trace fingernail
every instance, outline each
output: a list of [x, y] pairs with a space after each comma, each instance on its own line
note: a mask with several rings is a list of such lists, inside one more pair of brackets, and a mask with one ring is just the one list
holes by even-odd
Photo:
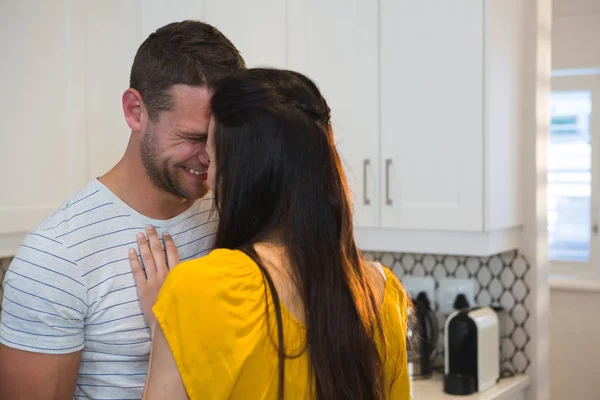
[[135, 255], [136, 253], [135, 249], [131, 248], [129, 248], [129, 254], [131, 255]]
[[163, 236], [168, 237], [170, 237], [170, 235], [166, 230], [164, 233], [163, 231]]
[[144, 239], [145, 237], [145, 236], [142, 232], [138, 232], [140, 233], [137, 233], [137, 238], [140, 239]]
[[146, 229], [149, 230], [155, 229], [154, 228], [152, 224], [148, 224], [147, 226], [146, 224]]

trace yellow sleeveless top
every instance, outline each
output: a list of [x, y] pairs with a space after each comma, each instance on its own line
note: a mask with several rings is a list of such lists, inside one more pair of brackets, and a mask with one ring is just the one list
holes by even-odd
[[[278, 386], [277, 328], [274, 308], [269, 289], [258, 266], [244, 252], [218, 249], [205, 257], [181, 263], [168, 276], [153, 309], [172, 352], [190, 400], [229, 399], [276, 399]], [[381, 309], [387, 345], [384, 357], [384, 371], [389, 400], [410, 400], [410, 391], [406, 353], [407, 304], [405, 293], [389, 269], [385, 268], [386, 286]], [[305, 327], [281, 304], [286, 355], [296, 357], [285, 359], [285, 399], [314, 399], [308, 356], [308, 351], [304, 351]], [[383, 351], [378, 337], [380, 353]]]

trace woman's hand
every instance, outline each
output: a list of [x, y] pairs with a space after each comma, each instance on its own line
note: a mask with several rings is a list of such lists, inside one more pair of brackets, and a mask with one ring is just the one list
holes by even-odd
[[156, 319], [152, 311], [154, 305], [161, 287], [169, 272], [179, 261], [179, 257], [177, 249], [171, 236], [166, 232], [163, 233], [164, 252], [154, 226], [148, 225], [146, 228], [147, 240], [145, 235], [141, 232], [137, 234], [137, 241], [143, 265], [143, 269], [140, 264], [136, 250], [132, 248], [129, 251], [129, 259], [137, 288], [139, 300], [146, 320], [152, 330], [155, 328]]

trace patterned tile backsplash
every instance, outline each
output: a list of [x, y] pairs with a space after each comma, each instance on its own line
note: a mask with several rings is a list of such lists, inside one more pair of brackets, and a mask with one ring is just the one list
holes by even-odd
[[[394, 253], [365, 253], [366, 258], [378, 261], [392, 269], [401, 281], [404, 276], [432, 276], [438, 289], [440, 280], [447, 278], [472, 279], [475, 284], [475, 300], [478, 306], [500, 306], [503, 310], [499, 313], [501, 336], [501, 366], [503, 374], [525, 373], [530, 365], [528, 346], [530, 339], [526, 326], [530, 313], [526, 306], [530, 290], [527, 284], [527, 275], [531, 267], [523, 256], [515, 251], [488, 257], [468, 257]], [[443, 334], [439, 334], [437, 364], [443, 363]], [[439, 325], [443, 331], [446, 315], [437, 312]], [[439, 309], [437, 303], [434, 308]]]
[[[367, 258], [379, 261], [392, 269], [401, 280], [403, 276], [431, 276], [435, 279], [437, 288], [441, 279], [454, 277], [459, 278], [473, 279], [475, 283], [477, 305], [488, 305], [501, 306], [504, 310], [500, 314], [502, 369], [504, 373], [525, 373], [530, 364], [527, 348], [531, 338], [525, 326], [530, 314], [525, 304], [530, 292], [526, 279], [530, 266], [523, 256], [515, 251], [490, 257], [464, 257], [412, 254], [388, 253], [365, 253]], [[0, 259], [0, 282], [2, 282], [11, 260], [11, 258]], [[438, 346], [438, 361], [442, 360], [443, 350], [443, 335], [440, 335]], [[439, 326], [443, 328], [446, 315], [438, 314]], [[0, 311], [2, 303], [2, 285], [0, 285]]]

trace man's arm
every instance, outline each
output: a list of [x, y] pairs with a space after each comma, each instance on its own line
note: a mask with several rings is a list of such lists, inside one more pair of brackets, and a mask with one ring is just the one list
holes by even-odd
[[0, 399], [45, 399], [72, 399], [76, 388], [76, 382], [81, 355], [81, 351], [84, 347], [84, 320], [88, 310], [85, 283], [81, 277], [77, 264], [69, 259], [69, 255], [62, 244], [49, 236], [29, 234], [19, 249], [5, 276], [2, 309], [0, 320]]
[[72, 400], [74, 395], [81, 355], [81, 351], [68, 354], [43, 354], [14, 349], [0, 344], [0, 399], [29, 400]]

